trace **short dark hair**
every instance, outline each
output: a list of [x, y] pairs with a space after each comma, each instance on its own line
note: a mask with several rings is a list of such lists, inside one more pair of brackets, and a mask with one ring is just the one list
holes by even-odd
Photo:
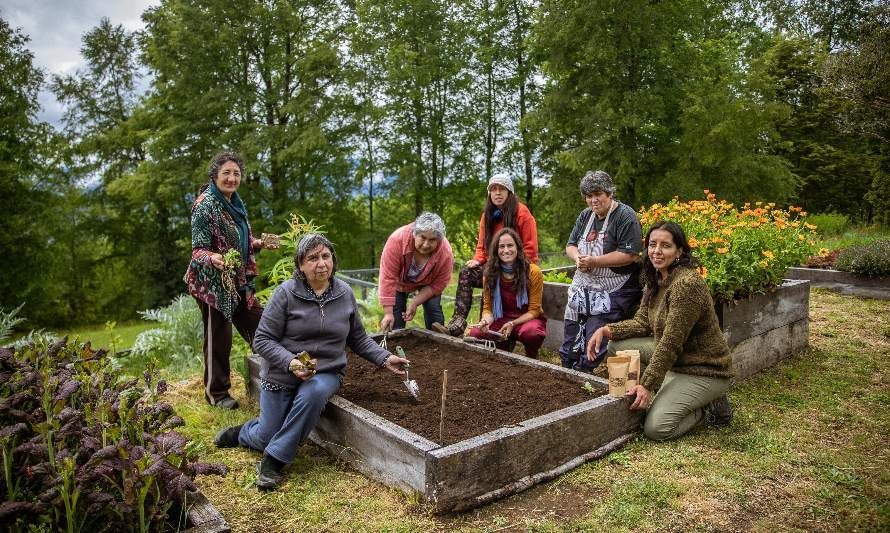
[[332, 279], [336, 272], [338, 263], [335, 251], [332, 243], [324, 234], [318, 233], [309, 233], [302, 236], [295, 248], [294, 259], [295, 268], [293, 276], [298, 279], [305, 279], [299, 267], [302, 262], [308, 253], [319, 246], [324, 246], [331, 252], [333, 265], [331, 275]]

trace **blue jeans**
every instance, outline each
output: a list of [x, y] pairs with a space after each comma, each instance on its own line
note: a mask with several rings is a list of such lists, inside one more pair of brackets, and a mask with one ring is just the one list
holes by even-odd
[[295, 457], [300, 446], [308, 437], [320, 418], [321, 413], [328, 401], [340, 389], [341, 379], [339, 373], [319, 373], [303, 382], [294, 390], [260, 391], [260, 413], [258, 417], [245, 423], [239, 434], [239, 443], [243, 446], [265, 453], [285, 464], [290, 463]]
[[580, 355], [572, 353], [572, 348], [580, 327], [580, 323], [576, 321], [564, 320], [564, 339], [559, 351], [561, 362], [563, 367], [586, 372], [590, 372], [598, 366], [606, 356], [608, 341], [603, 342], [594, 362], [589, 361], [586, 357], [586, 344], [596, 330], [604, 325], [620, 321], [631, 317], [634, 309], [640, 304], [641, 292], [638, 288], [631, 289], [621, 288], [610, 294], [611, 306], [609, 313], [591, 316], [586, 321], [584, 335], [584, 349]]
[[[424, 311], [424, 320], [426, 329], [431, 329], [434, 322], [445, 323], [444, 314], [441, 305], [441, 295], [436, 295], [422, 304]], [[396, 292], [393, 313], [394, 318], [393, 329], [400, 329], [404, 328], [406, 324], [402, 314], [407, 307], [408, 293], [402, 292]]]

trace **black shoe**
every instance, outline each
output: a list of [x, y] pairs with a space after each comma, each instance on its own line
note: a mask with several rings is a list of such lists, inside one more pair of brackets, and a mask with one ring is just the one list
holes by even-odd
[[710, 403], [705, 407], [706, 419], [709, 424], [718, 427], [726, 426], [732, 421], [734, 412], [730, 404], [726, 395], [722, 395]]
[[264, 491], [269, 491], [277, 489], [283, 478], [282, 470], [285, 465], [273, 457], [264, 454], [261, 462], [257, 466], [257, 472], [258, 476], [256, 482], [257, 488]]
[[230, 448], [239, 446], [239, 439], [238, 439], [240, 431], [243, 425], [237, 425], [220, 430], [216, 435], [214, 439], [214, 444], [219, 448]]
[[239, 408], [239, 403], [235, 399], [230, 396], [227, 396], [223, 398], [215, 401], [213, 405], [220, 408], [230, 410], [234, 410]]

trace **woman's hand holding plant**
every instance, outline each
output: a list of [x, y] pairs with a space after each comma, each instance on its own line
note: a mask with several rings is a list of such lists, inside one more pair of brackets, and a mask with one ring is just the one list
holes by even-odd
[[473, 259], [469, 259], [465, 264], [466, 267], [471, 268], [477, 267], [481, 265], [482, 264], [478, 261]]
[[403, 314], [403, 319], [404, 317], [405, 322], [410, 322], [414, 317], [416, 313], [417, 308], [417, 304], [412, 300], [407, 304], [406, 309]]
[[288, 368], [290, 372], [303, 381], [307, 380], [316, 374], [317, 359], [313, 358], [309, 358], [309, 356], [306, 352], [302, 352], [295, 357], [291, 361]]
[[212, 253], [209, 255], [209, 259], [213, 267], [221, 271], [225, 268], [225, 261], [223, 255], [218, 253]]

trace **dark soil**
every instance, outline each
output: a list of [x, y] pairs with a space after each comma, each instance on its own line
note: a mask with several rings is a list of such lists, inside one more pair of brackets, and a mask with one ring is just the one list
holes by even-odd
[[[347, 375], [338, 394], [352, 402], [431, 441], [444, 445], [451, 444], [592, 399], [596, 396], [584, 390], [579, 383], [550, 372], [504, 361], [496, 356], [476, 352], [422, 338], [390, 339], [389, 349], [394, 351], [397, 345], [402, 346], [411, 362], [409, 373], [420, 387], [419, 402], [412, 398], [403, 383], [402, 378], [386, 370], [379, 370], [363, 359], [351, 353]], [[447, 400], [443, 435], [440, 442], [439, 431], [443, 370], [448, 370]]]

